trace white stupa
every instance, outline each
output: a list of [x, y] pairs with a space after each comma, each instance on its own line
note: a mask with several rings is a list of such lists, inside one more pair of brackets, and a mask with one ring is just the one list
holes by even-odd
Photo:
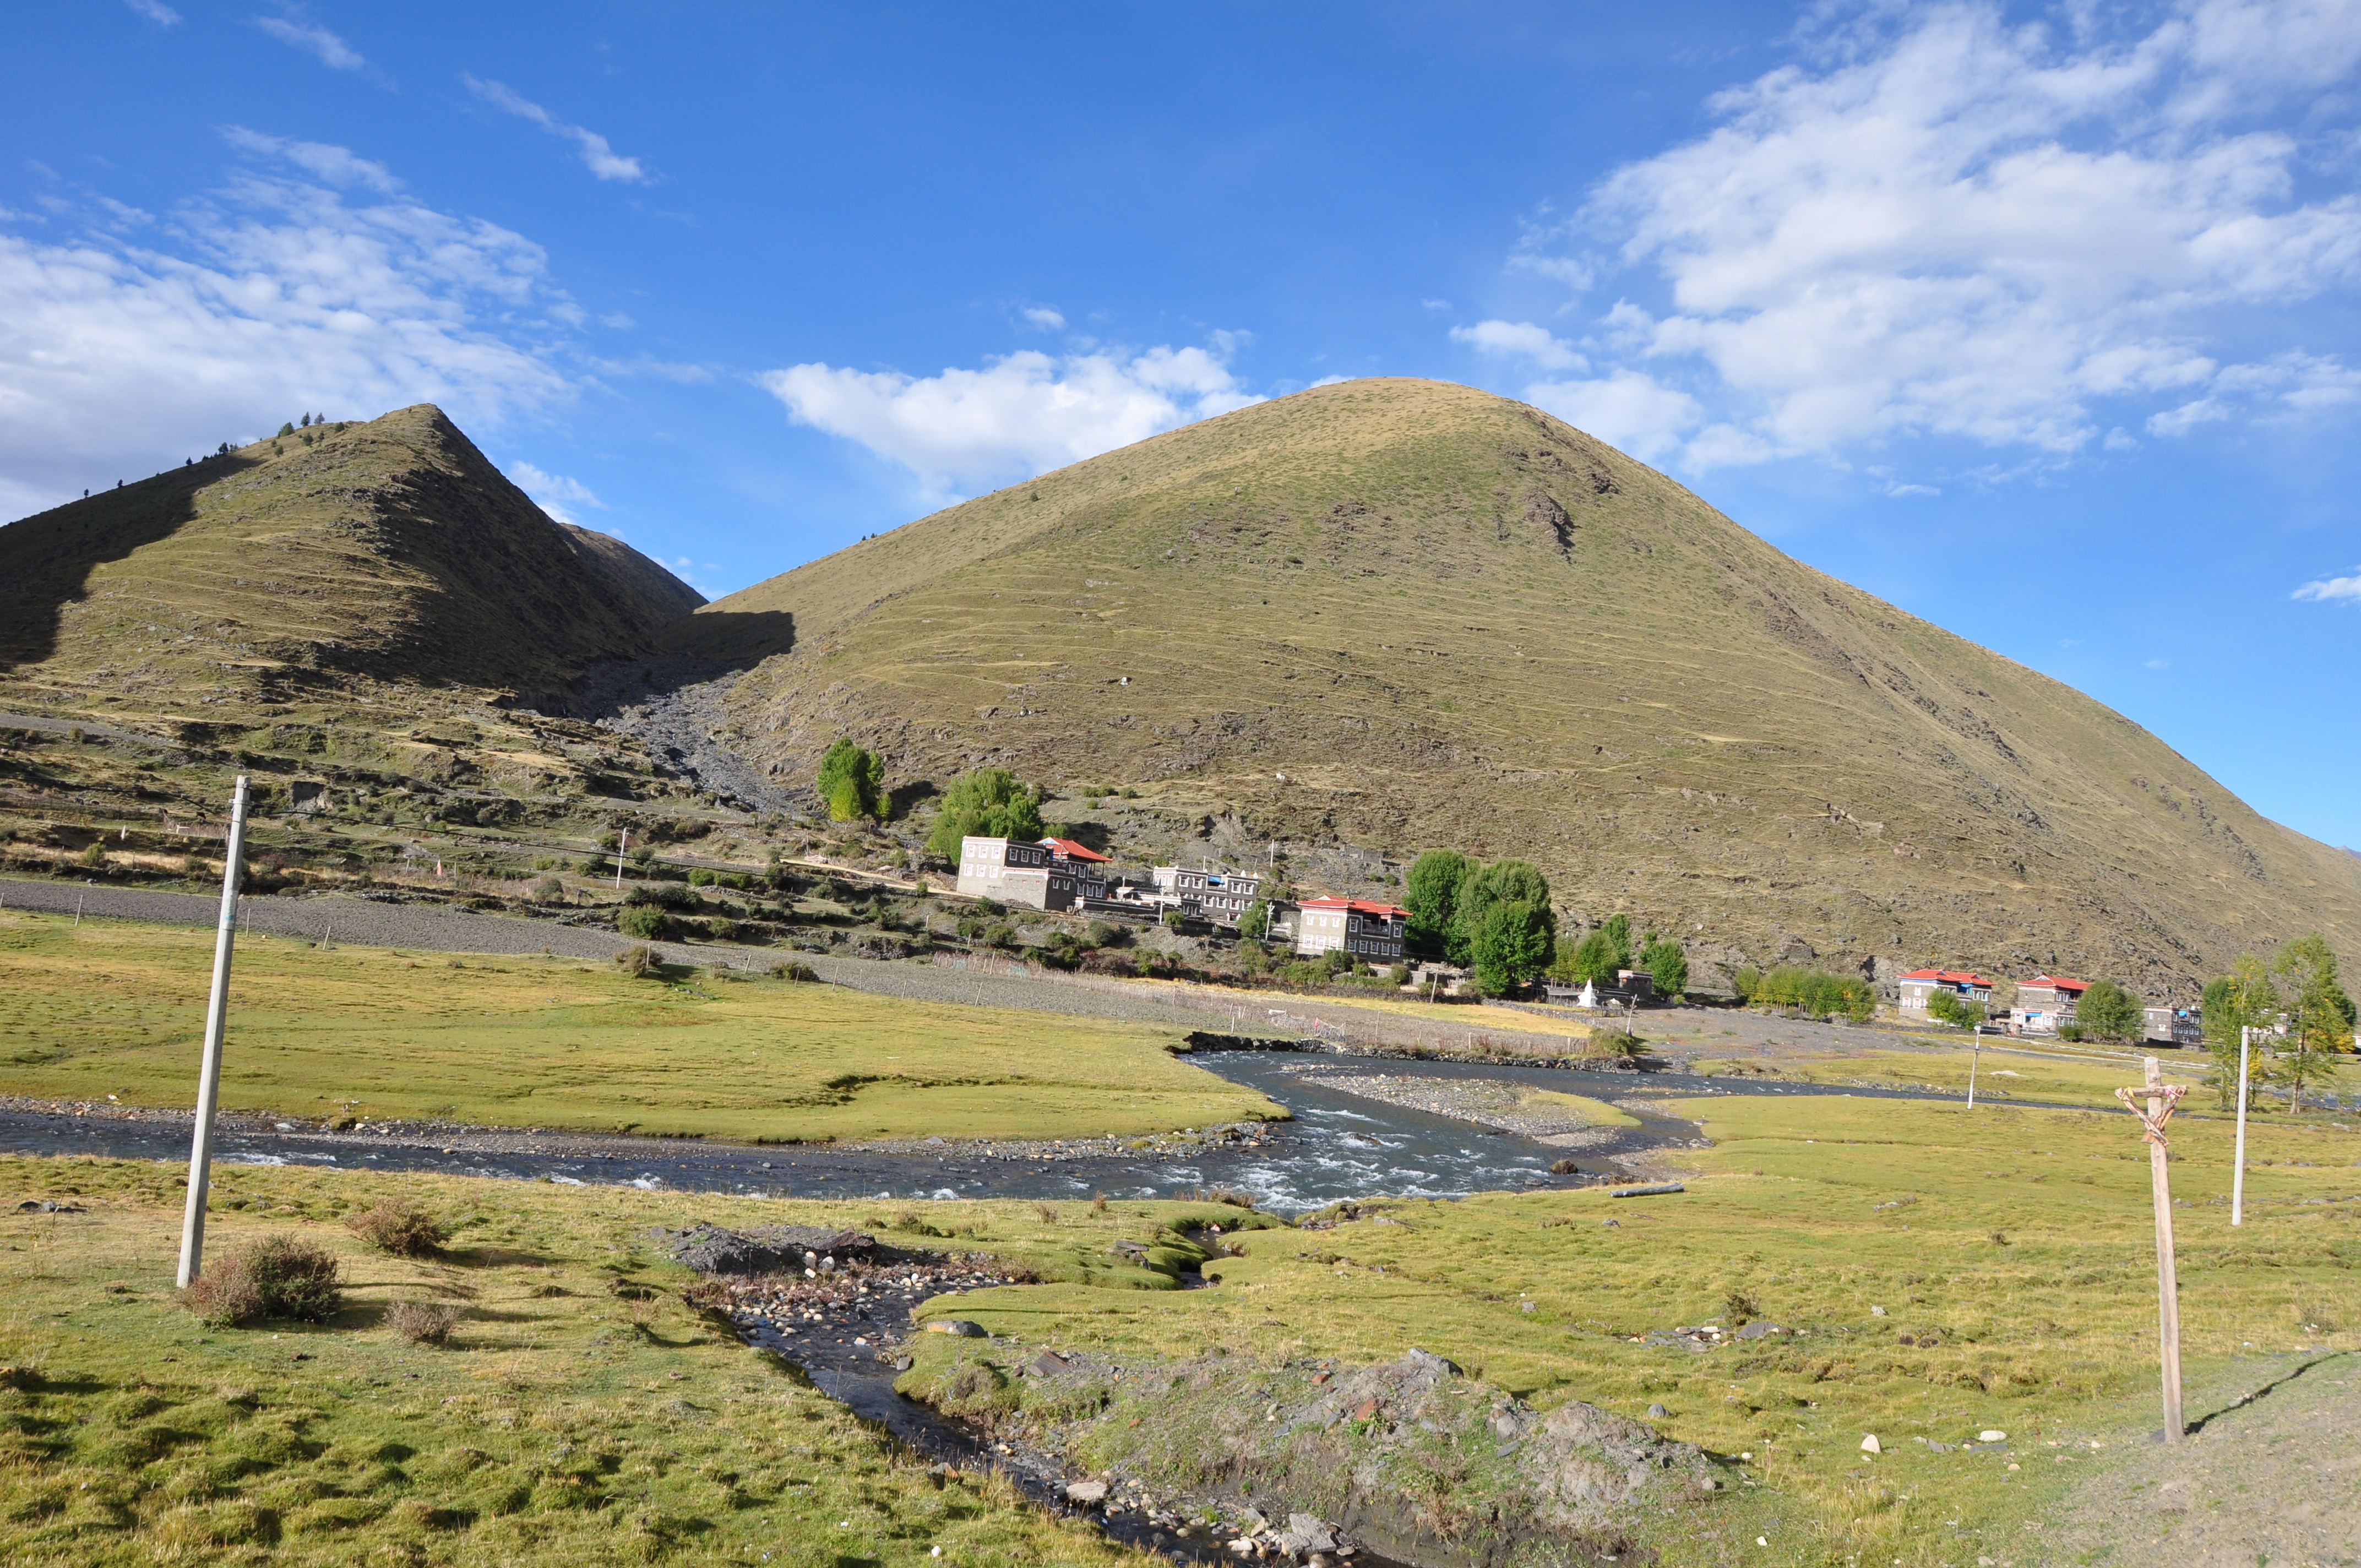
[[1596, 1010], [1599, 1005], [1594, 983], [1587, 980], [1576, 1004], [1578, 1008]]

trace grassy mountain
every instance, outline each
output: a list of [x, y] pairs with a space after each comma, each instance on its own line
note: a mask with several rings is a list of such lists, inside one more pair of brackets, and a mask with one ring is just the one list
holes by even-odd
[[2174, 996], [2237, 952], [2317, 927], [2361, 958], [2361, 861], [2265, 820], [2157, 738], [2082, 695], [1796, 563], [1652, 469], [1532, 408], [1455, 385], [1377, 378], [1322, 388], [1180, 430], [922, 519], [706, 607], [672, 638], [692, 650], [767, 657], [739, 679], [729, 702], [743, 747], [779, 777], [804, 777], [840, 732], [882, 747], [902, 777], [942, 779], [982, 762], [1007, 765], [1073, 795], [1096, 783], [1136, 784], [1149, 802], [1200, 815], [1215, 849], [1352, 842], [1406, 852], [1434, 844], [1535, 859], [1580, 918], [1625, 910], [1729, 961], [1800, 957], [1902, 969], [1929, 960], [2099, 971]]
[[659, 626], [704, 602], [699, 595], [619, 541], [551, 521], [431, 404], [270, 440], [18, 521], [0, 530], [0, 678], [34, 695], [65, 696], [99, 687], [118, 698], [171, 701], [319, 684], [315, 677], [343, 675], [511, 688], [562, 684], [590, 661], [646, 652]]

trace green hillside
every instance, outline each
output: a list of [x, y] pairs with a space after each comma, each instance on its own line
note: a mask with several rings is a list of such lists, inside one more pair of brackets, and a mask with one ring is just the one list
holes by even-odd
[[701, 597], [620, 542], [555, 522], [501, 474], [437, 409], [423, 404], [366, 422], [272, 438], [0, 528], [0, 674], [19, 702], [96, 693], [132, 702], [230, 698], [318, 685], [314, 677], [346, 675], [509, 688], [564, 684], [590, 661], [646, 652], [659, 626], [702, 602]]
[[2361, 861], [2265, 820], [2153, 735], [2080, 694], [1788, 558], [1664, 477], [1532, 408], [1459, 386], [1376, 378], [1321, 388], [1177, 431], [928, 517], [706, 607], [673, 639], [691, 651], [770, 655], [738, 681], [730, 707], [746, 749], [782, 778], [804, 777], [840, 732], [883, 748], [898, 778], [939, 780], [990, 761], [1075, 794], [1098, 782], [1138, 786], [1148, 803], [1202, 815], [1210, 854], [1277, 841], [1525, 854], [1543, 865], [1575, 916], [1622, 911], [1689, 938], [1710, 962], [1801, 956], [1905, 969], [1928, 960], [2101, 971], [2176, 997], [2239, 950], [2319, 927], [2347, 956], [2361, 957]]

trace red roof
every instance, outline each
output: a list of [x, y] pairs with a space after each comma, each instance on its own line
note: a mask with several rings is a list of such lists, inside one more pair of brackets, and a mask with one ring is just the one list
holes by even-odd
[[1904, 974], [1898, 978], [1906, 981], [1935, 981], [1956, 984], [1988, 987], [1993, 984], [1993, 981], [1968, 971], [1952, 971], [1927, 969]]
[[1108, 862], [1111, 857], [1097, 853], [1081, 843], [1069, 839], [1053, 837], [1046, 837], [1037, 841], [1040, 846], [1047, 848], [1071, 860], [1093, 862]]
[[1333, 897], [1301, 901], [1301, 907], [1334, 910], [1341, 909], [1389, 918], [1398, 917], [1406, 919], [1409, 912], [1400, 907], [1375, 902]]
[[2021, 984], [2032, 986], [2046, 986], [2061, 991], [2081, 992], [2088, 989], [2089, 982], [2076, 979], [2041, 975]]

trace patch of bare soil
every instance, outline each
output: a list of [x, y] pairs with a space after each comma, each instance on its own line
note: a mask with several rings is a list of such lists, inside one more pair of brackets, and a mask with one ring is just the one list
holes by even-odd
[[2018, 1561], [2138, 1565], [2147, 1568], [2311, 1568], [2361, 1562], [2361, 1357], [2346, 1353], [2284, 1363], [2250, 1386], [2243, 1402], [2202, 1420], [2201, 1429], [2179, 1445], [2143, 1443], [2070, 1494], [2061, 1523], [2038, 1553]]

